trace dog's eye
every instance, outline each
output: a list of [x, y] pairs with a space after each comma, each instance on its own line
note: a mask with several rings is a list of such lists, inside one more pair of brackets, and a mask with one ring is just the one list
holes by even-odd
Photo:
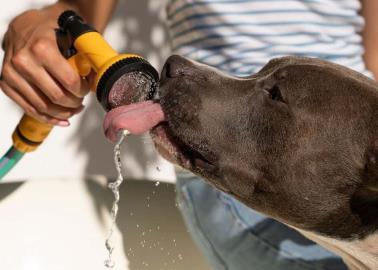
[[269, 96], [272, 100], [283, 102], [284, 102], [284, 100], [282, 96], [281, 92], [278, 86], [276, 84], [274, 87], [268, 90]]

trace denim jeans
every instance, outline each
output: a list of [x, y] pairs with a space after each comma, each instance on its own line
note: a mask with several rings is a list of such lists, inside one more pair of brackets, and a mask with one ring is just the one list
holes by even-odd
[[215, 270], [327, 270], [346, 270], [347, 268], [340, 258], [309, 240], [293, 229], [285, 225], [256, 212], [224, 193], [215, 189], [193, 174], [179, 170], [177, 174], [177, 196], [178, 204], [190, 233], [202, 252]]

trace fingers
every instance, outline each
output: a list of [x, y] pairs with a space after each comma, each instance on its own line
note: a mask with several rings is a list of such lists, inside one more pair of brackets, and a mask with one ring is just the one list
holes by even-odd
[[24, 110], [25, 113], [42, 122], [48, 123], [54, 125], [63, 126], [61, 127], [66, 127], [70, 125], [68, 121], [67, 120], [63, 120], [55, 119], [46, 115], [44, 115], [40, 113], [27, 101], [26, 101], [24, 97], [19, 94], [5, 83], [2, 81], [0, 81], [0, 87], [7, 96], [11, 99]]
[[23, 101], [22, 105], [19, 97], [18, 100], [18, 104], [27, 112], [32, 116], [45, 119], [45, 117], [50, 117], [50, 120], [54, 122], [65, 120], [72, 116], [78, 112], [82, 109], [81, 99], [77, 108], [70, 108], [61, 106], [57, 104], [52, 103], [38, 88], [34, 86], [29, 82], [24, 79], [11, 65], [6, 65], [3, 69], [3, 75], [2, 88], [5, 93], [11, 98], [18, 96], [21, 96], [23, 100], [33, 107], [33, 110], [27, 107]]
[[[77, 108], [81, 106], [82, 98], [77, 97], [73, 95], [65, 89], [42, 67], [33, 61], [33, 58], [26, 54], [20, 53], [12, 57], [12, 61], [9, 65], [9, 69], [13, 69], [20, 75], [17, 77], [21, 77], [27, 80], [28, 84], [33, 84], [45, 94], [52, 104], [63, 106], [69, 108]], [[13, 86], [17, 86], [18, 82], [13, 80]]]
[[[83, 87], [81, 78], [74, 70], [70, 65], [66, 59], [60, 53], [56, 44], [49, 44], [49, 41], [41, 41], [34, 45], [32, 49], [34, 56], [36, 56], [42, 67], [66, 90], [70, 94], [70, 98], [74, 101], [74, 97], [81, 99], [88, 93], [89, 89]], [[59, 63], [59, 66], [56, 64]]]
[[[55, 75], [60, 74], [60, 80], [65, 82], [66, 87], [70, 87], [72, 91], [68, 91], [57, 79], [45, 69], [43, 65], [35, 61], [35, 56], [24, 50], [19, 50], [14, 56], [12, 51], [8, 50], [5, 56], [3, 66], [1, 77], [1, 86], [6, 95], [15, 101], [20, 106], [24, 109], [26, 113], [40, 120], [56, 125], [65, 126], [70, 125], [67, 119], [80, 112], [83, 108], [82, 101], [89, 88], [87, 82], [79, 77], [73, 70], [64, 58], [60, 58], [61, 64], [56, 64], [55, 69], [58, 70], [62, 66], [66, 66], [65, 73], [56, 72]], [[71, 75], [73, 79], [68, 79]]]

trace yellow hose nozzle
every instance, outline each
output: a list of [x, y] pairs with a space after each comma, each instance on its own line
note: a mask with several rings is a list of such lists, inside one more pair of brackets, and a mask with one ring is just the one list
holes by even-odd
[[34, 151], [44, 140], [49, 134], [53, 127], [53, 125], [47, 124], [39, 121], [25, 114], [24, 114], [12, 135], [13, 142], [13, 146], [19, 151], [23, 153], [30, 152]]
[[[58, 20], [59, 28], [57, 32], [58, 44], [61, 51], [73, 68], [80, 76], [85, 77], [93, 70], [96, 74], [95, 84], [94, 88], [99, 102], [101, 103], [105, 110], [109, 110], [115, 106], [114, 103], [109, 102], [109, 95], [117, 81], [124, 75], [133, 72], [145, 73], [151, 82], [151, 88], [155, 87], [159, 78], [157, 71], [145, 60], [140, 56], [133, 54], [118, 54], [103, 38], [100, 34], [89, 25], [84, 23], [81, 17], [72, 11], [65, 11], [60, 16]], [[53, 126], [49, 124], [43, 123], [24, 114], [12, 136], [15, 148], [23, 153], [33, 151], [39, 146], [48, 135]], [[151, 98], [151, 92], [144, 95], [134, 95], [144, 99]], [[128, 100], [127, 102], [134, 102], [134, 100]]]

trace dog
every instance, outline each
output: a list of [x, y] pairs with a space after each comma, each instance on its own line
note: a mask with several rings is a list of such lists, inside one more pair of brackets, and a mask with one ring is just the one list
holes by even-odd
[[168, 160], [200, 176], [217, 188], [235, 197], [246, 205], [296, 229], [309, 238], [340, 255], [351, 269], [378, 269], [378, 83], [350, 69], [318, 59], [298, 57], [288, 57], [273, 59], [257, 73], [249, 77], [239, 78], [227, 75], [211, 67], [177, 56], [170, 56], [162, 71], [157, 101], [148, 101], [119, 107], [109, 112], [104, 121], [105, 134], [114, 142], [120, 129], [126, 129], [135, 134], [141, 134], [149, 130], [158, 152]]
[[162, 70], [159, 92], [160, 104], [166, 119], [152, 129], [151, 135], [158, 151], [164, 158], [200, 176], [218, 189], [233, 196], [248, 206], [296, 229], [309, 238], [340, 255], [351, 269], [378, 269], [378, 83], [348, 68], [317, 59], [300, 57], [284, 57], [271, 60], [258, 73], [246, 78], [233, 77], [211, 67], [177, 56], [170, 56]]

